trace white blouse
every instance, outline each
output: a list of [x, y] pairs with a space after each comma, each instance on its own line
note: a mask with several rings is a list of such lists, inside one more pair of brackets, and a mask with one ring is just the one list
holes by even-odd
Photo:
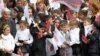
[[12, 35], [10, 34], [7, 35], [1, 34], [2, 39], [0, 41], [0, 48], [3, 49], [1, 48], [6, 49], [10, 50], [8, 49], [13, 50], [14, 50], [15, 46], [15, 41]]
[[25, 28], [27, 29], [21, 30], [19, 29], [16, 34], [15, 39], [17, 45], [21, 44], [17, 41], [20, 40], [27, 40], [27, 43], [30, 44], [33, 42], [33, 38], [31, 34], [30, 33], [29, 29]]
[[80, 44], [80, 40], [79, 35], [80, 29], [78, 28], [73, 28], [75, 29], [71, 29], [70, 32], [70, 38], [71, 40], [70, 45], [79, 44]]

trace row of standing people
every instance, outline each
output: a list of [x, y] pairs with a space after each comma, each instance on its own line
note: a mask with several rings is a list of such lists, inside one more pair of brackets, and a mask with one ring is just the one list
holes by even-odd
[[[61, 56], [72, 56], [72, 53], [77, 56], [78, 55], [80, 54], [84, 56], [88, 55], [91, 56], [98, 56], [100, 55], [99, 52], [100, 47], [99, 46], [99, 31], [100, 29], [97, 21], [92, 23], [93, 25], [89, 24], [91, 23], [89, 19], [87, 18], [84, 20], [86, 16], [83, 12], [79, 13], [79, 17], [75, 17], [75, 19], [74, 16], [72, 17], [76, 20], [73, 20], [65, 22], [67, 20], [62, 21], [63, 18], [61, 16], [59, 19], [63, 22], [57, 23], [56, 20], [50, 16], [42, 16], [44, 15], [40, 13], [44, 13], [46, 12], [44, 11], [42, 11], [41, 6], [40, 8], [41, 2], [39, 6], [38, 6], [40, 9], [40, 11], [35, 13], [34, 16], [36, 17], [33, 17], [32, 10], [31, 8], [28, 8], [29, 18], [22, 15], [23, 13], [24, 12], [20, 12], [16, 9], [19, 9], [15, 7], [13, 12], [15, 13], [12, 15], [13, 19], [9, 19], [9, 15], [10, 15], [9, 11], [6, 7], [6, 10], [5, 8], [2, 14], [3, 15], [0, 20], [0, 28], [1, 37], [0, 42], [1, 40], [0, 51], [0, 55], [4, 55], [9, 56], [13, 51], [18, 54], [20, 55], [29, 56], [29, 52], [30, 54], [30, 56], [47, 56], [46, 53], [45, 47], [46, 45], [45, 40], [48, 38], [52, 39], [53, 37], [56, 33], [54, 33], [52, 32], [56, 30], [54, 29], [58, 29], [58, 31], [63, 38], [62, 43], [63, 41], [62, 46], [59, 42], [57, 47], [59, 47], [58, 50], [59, 50], [58, 54], [55, 55], [58, 56], [59, 53], [60, 55]], [[39, 17], [37, 17], [35, 16], [39, 14], [40, 12]], [[20, 22], [20, 20], [26, 21], [24, 22]], [[59, 26], [55, 26], [56, 22], [57, 24]], [[57, 18], [58, 20], [58, 15], [56, 13]], [[17, 18], [17, 16], [18, 15], [21, 17]], [[74, 14], [72, 15], [76, 14], [78, 13], [72, 13]], [[4, 25], [7, 23], [9, 25]], [[27, 22], [28, 24], [28, 29], [27, 26]], [[16, 33], [16, 29], [17, 27], [17, 31]], [[14, 44], [14, 40], [15, 38], [15, 42]], [[21, 16], [19, 15], [20, 13], [21, 15]], [[60, 36], [58, 35], [57, 35], [58, 37]], [[8, 37], [7, 39], [5, 38]], [[95, 21], [94, 19], [93, 21]], [[54, 24], [53, 22], [54, 20]], [[11, 34], [10, 33], [11, 30]], [[12, 36], [10, 35], [12, 34]], [[67, 34], [67, 38], [66, 36]], [[10, 38], [10, 42], [9, 40]], [[15, 45], [16, 43], [16, 47]]]

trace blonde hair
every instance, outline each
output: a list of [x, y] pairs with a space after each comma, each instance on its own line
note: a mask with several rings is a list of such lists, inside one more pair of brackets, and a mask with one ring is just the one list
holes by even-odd
[[86, 17], [83, 21], [87, 21], [87, 22], [91, 23], [91, 19]]
[[72, 20], [71, 20], [69, 24], [71, 24], [69, 25], [73, 27], [74, 26], [78, 27], [79, 25], [78, 21], [74, 19]]
[[3, 32], [8, 28], [9, 28], [11, 27], [7, 24], [3, 24], [2, 27], [2, 32]]

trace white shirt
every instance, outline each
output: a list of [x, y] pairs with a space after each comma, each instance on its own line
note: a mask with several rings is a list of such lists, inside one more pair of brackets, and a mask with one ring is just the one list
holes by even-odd
[[75, 29], [71, 29], [70, 32], [70, 38], [71, 40], [70, 45], [79, 44], [80, 44], [79, 34], [80, 30], [79, 28], [73, 28]]
[[84, 26], [85, 30], [85, 36], [87, 36], [87, 34], [91, 32], [92, 28], [92, 25], [86, 25], [88, 26]]
[[1, 49], [2, 48], [10, 50], [8, 49], [13, 50], [14, 50], [15, 46], [15, 41], [12, 35], [10, 34], [7, 35], [1, 34], [2, 39], [0, 40], [0, 44], [2, 45]]
[[17, 45], [21, 44], [17, 41], [20, 40], [27, 40], [27, 43], [30, 44], [33, 42], [33, 38], [30, 33], [29, 29], [25, 28], [27, 29], [21, 30], [19, 29], [16, 34], [15, 39]]

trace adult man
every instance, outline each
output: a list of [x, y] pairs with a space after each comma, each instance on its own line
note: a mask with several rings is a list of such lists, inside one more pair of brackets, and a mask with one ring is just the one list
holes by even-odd
[[16, 33], [16, 25], [12, 19], [11, 20], [10, 14], [10, 10], [8, 8], [4, 8], [3, 12], [2, 13], [2, 17], [0, 19], [0, 35], [2, 32], [2, 25], [5, 24], [9, 24], [9, 25], [11, 29], [11, 33], [14, 37]]

